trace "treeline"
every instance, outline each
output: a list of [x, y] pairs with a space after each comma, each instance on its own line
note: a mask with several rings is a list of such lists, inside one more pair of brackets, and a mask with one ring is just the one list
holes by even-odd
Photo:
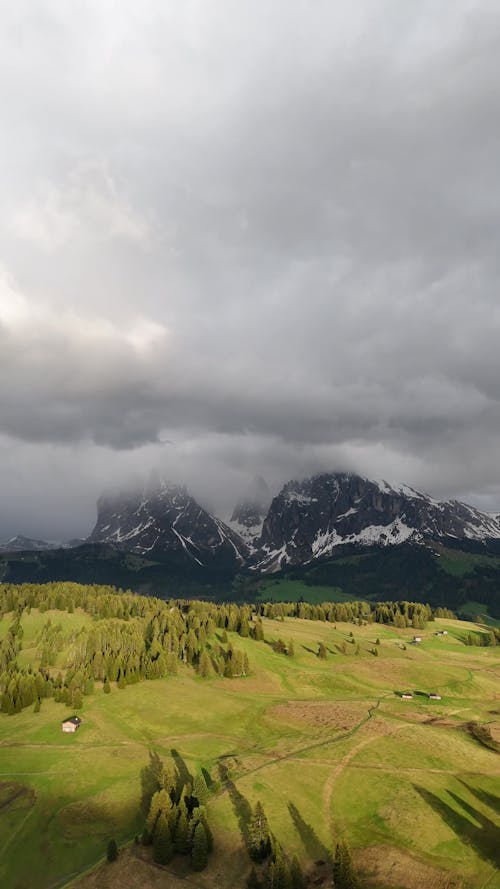
[[465, 644], [471, 646], [486, 647], [495, 646], [500, 644], [500, 628], [492, 628], [494, 627], [488, 629], [488, 631], [477, 633], [473, 633], [469, 632], [464, 639]]
[[[315, 621], [344, 622], [361, 625], [371, 622], [421, 629], [436, 617], [453, 617], [447, 609], [433, 609], [428, 605], [403, 601], [375, 603], [359, 602], [312, 604], [304, 603], [263, 603], [256, 606], [181, 600], [163, 600], [103, 586], [59, 582], [44, 584], [0, 584], [0, 618], [11, 614], [11, 622], [0, 646], [0, 710], [12, 715], [33, 704], [38, 710], [44, 697], [52, 697], [69, 707], [80, 709], [84, 696], [94, 693], [96, 681], [109, 694], [114, 683], [120, 689], [137, 682], [164, 678], [177, 672], [179, 662], [189, 666], [203, 678], [219, 675], [228, 678], [247, 676], [250, 668], [247, 652], [235, 648], [228, 636], [228, 631], [259, 642], [264, 639], [262, 617], [279, 620], [285, 617], [297, 617]], [[23, 614], [29, 614], [33, 607], [44, 613], [48, 611], [73, 612], [79, 608], [92, 618], [92, 622], [65, 634], [62, 623], [53, 622], [49, 614], [36, 641], [36, 666], [21, 667], [17, 658], [23, 646]]]
[[[104, 692], [109, 693], [113, 682], [120, 688], [141, 681], [162, 678], [176, 673], [180, 662], [188, 665], [203, 678], [219, 675], [230, 678], [248, 675], [250, 668], [247, 653], [235, 648], [227, 635], [227, 628], [246, 636], [263, 637], [260, 620], [251, 627], [252, 613], [248, 606], [220, 606], [203, 602], [165, 601], [151, 597], [144, 597], [107, 587], [88, 586], [66, 583], [41, 585], [0, 585], [0, 615], [13, 614], [7, 633], [0, 643], [0, 710], [12, 715], [33, 704], [39, 709], [42, 699], [52, 697], [75, 710], [82, 706], [83, 696], [93, 693], [95, 682], [102, 683]], [[92, 622], [64, 636], [62, 625], [48, 617], [36, 641], [37, 668], [19, 666], [18, 655], [23, 646], [22, 616], [35, 607], [43, 613], [53, 609], [70, 613], [79, 608], [93, 618]], [[56, 667], [63, 649], [65, 653], [64, 664]]]
[[401, 628], [412, 627], [418, 629], [424, 629], [428, 622], [438, 618], [453, 618], [454, 614], [448, 608], [434, 608], [426, 604], [404, 601], [395, 601], [372, 603], [361, 601], [354, 602], [331, 602], [315, 605], [304, 602], [286, 603], [263, 603], [257, 606], [259, 614], [268, 618], [277, 619], [285, 617], [295, 617], [311, 620], [324, 621], [333, 623], [346, 622], [358, 625], [372, 622], [384, 624], [391, 624]]

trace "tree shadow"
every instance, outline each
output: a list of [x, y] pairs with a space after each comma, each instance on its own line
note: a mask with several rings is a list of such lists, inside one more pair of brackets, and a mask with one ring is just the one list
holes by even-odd
[[176, 749], [172, 748], [171, 750], [171, 754], [174, 764], [176, 775], [176, 787], [177, 797], [179, 798], [185, 784], [189, 784], [192, 786], [193, 782], [193, 778], [183, 758]]
[[229, 768], [219, 761], [219, 771], [221, 779], [228, 792], [235, 814], [237, 818], [240, 831], [245, 846], [249, 851], [250, 847], [250, 837], [249, 830], [252, 814], [252, 810], [248, 801], [241, 793], [231, 779], [229, 773]]
[[210, 790], [213, 785], [214, 782], [211, 776], [209, 771], [204, 767], [202, 767], [201, 772], [205, 780], [208, 789]]
[[[485, 805], [487, 806], [498, 814], [500, 814], [500, 798], [491, 793], [480, 788], [474, 787], [461, 780], [460, 782], [466, 789], [469, 792]], [[500, 827], [499, 829], [499, 844], [500, 842]]]
[[314, 650], [307, 646], [303, 644], [302, 645], [301, 647], [306, 651], [316, 656], [317, 655], [317, 651]]
[[323, 843], [314, 830], [310, 825], [306, 823], [295, 805], [290, 800], [288, 807], [291, 818], [305, 848], [307, 855], [317, 863], [321, 861], [332, 865], [332, 858], [331, 853]]
[[163, 762], [155, 751], [149, 751], [149, 763], [141, 769], [140, 777], [141, 783], [141, 810], [144, 814], [148, 812], [153, 794], [162, 787], [161, 778], [163, 767]]
[[448, 791], [448, 795], [466, 814], [462, 814], [446, 802], [426, 789], [413, 785], [415, 789], [426, 803], [432, 807], [462, 841], [472, 846], [480, 857], [497, 867], [500, 865], [500, 830], [496, 824], [452, 791]]

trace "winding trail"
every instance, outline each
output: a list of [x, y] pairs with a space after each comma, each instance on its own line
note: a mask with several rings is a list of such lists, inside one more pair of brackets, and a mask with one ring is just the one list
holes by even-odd
[[[364, 748], [370, 744], [380, 739], [380, 735], [374, 735], [362, 740], [351, 749], [335, 767], [325, 783], [323, 793], [323, 815], [325, 822], [330, 824], [331, 820], [331, 801], [334, 785], [339, 776], [357, 754]], [[393, 735], [399, 731], [408, 728], [408, 723], [403, 723], [395, 726], [388, 734]], [[364, 725], [369, 720], [365, 720]], [[369, 718], [374, 714], [371, 714]]]

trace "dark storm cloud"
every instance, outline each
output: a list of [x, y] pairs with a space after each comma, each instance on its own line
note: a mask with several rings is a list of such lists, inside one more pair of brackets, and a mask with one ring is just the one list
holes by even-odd
[[429, 488], [437, 494], [464, 496], [496, 509], [500, 502], [496, 455], [500, 437], [498, 255], [499, 212], [497, 163], [500, 150], [500, 11], [488, 2], [369, 2], [183, 3], [47, 3], [3, 7], [0, 76], [4, 137], [0, 146], [3, 203], [0, 212], [0, 430], [2, 437], [4, 510], [0, 529], [59, 533], [43, 506], [48, 495], [62, 516], [69, 493], [79, 504], [71, 533], [91, 523], [91, 502], [101, 485], [157, 463], [224, 509], [253, 472], [263, 472], [274, 482], [322, 468], [349, 468]]

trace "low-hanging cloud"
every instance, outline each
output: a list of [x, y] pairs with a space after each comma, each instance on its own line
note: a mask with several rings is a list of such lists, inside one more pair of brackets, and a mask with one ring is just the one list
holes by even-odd
[[498, 106], [500, 13], [482, 0], [404, 5], [393, 0], [340, 3], [188, 2], [181, 6], [149, 0], [140, 6], [127, 2], [103, 4], [21, 3], [4, 10], [0, 50], [0, 91], [5, 109], [0, 220], [0, 409], [2, 509], [0, 531], [51, 534], [87, 532], [92, 520], [93, 500], [105, 484], [119, 485], [153, 465], [189, 484], [204, 501], [225, 512], [250, 475], [261, 471], [275, 487], [287, 478], [317, 470], [344, 468], [405, 481], [445, 496], [464, 496], [492, 510], [500, 506], [500, 487], [496, 456], [500, 435], [498, 334], [500, 330], [497, 167], [500, 144]]

